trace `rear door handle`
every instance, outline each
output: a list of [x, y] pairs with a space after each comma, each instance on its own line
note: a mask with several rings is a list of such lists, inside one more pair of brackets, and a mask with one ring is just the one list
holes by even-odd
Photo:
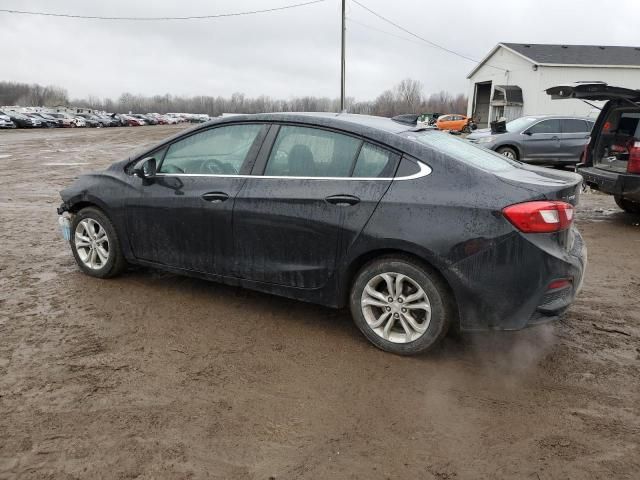
[[202, 199], [209, 202], [214, 203], [220, 203], [226, 201], [229, 197], [229, 195], [223, 192], [210, 192], [202, 195]]
[[360, 202], [360, 198], [350, 195], [334, 195], [332, 196], [326, 197], [326, 201], [331, 204], [342, 207], [355, 205]]

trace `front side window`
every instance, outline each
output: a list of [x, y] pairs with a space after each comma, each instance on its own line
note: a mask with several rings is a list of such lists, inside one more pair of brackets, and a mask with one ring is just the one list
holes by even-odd
[[239, 174], [251, 148], [263, 125], [258, 124], [222, 126], [203, 131], [177, 141], [170, 146], [159, 169], [159, 173], [196, 174], [209, 174], [234, 175]]
[[532, 134], [556, 134], [561, 132], [560, 127], [560, 121], [557, 119], [551, 119], [547, 120], [544, 120], [532, 126], [528, 131]]
[[391, 177], [393, 173], [395, 155], [384, 149], [371, 144], [365, 143], [362, 147], [358, 156], [352, 177], [366, 177], [370, 178], [381, 177]]
[[361, 144], [360, 140], [350, 136], [320, 129], [286, 125], [281, 127], [269, 157], [264, 174], [266, 176], [321, 177], [348, 177], [355, 158]]

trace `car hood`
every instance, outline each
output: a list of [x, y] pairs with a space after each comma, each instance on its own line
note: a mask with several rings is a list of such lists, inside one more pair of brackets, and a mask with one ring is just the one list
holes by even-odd
[[490, 128], [487, 128], [483, 129], [478, 129], [473, 132], [466, 137], [468, 140], [472, 140], [490, 136], [493, 135], [500, 135], [500, 133], [492, 133]]

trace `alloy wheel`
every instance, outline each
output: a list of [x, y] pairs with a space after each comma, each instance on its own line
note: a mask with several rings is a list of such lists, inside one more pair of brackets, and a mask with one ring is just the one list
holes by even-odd
[[417, 340], [428, 330], [431, 318], [431, 306], [428, 296], [420, 285], [410, 277], [400, 273], [387, 272], [376, 275], [366, 284], [361, 297], [361, 307], [363, 315], [368, 325], [379, 337], [394, 343], [407, 343]]
[[80, 259], [85, 266], [91, 269], [96, 270], [103, 268], [106, 264], [109, 258], [109, 239], [106, 231], [100, 223], [91, 218], [86, 218], [79, 222], [75, 230], [74, 240], [76, 250]]

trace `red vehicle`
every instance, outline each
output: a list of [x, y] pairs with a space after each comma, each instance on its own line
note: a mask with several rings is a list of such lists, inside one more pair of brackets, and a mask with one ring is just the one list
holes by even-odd
[[144, 121], [138, 118], [132, 116], [126, 115], [120, 115], [121, 118], [125, 120], [128, 126], [142, 126], [146, 124]]

